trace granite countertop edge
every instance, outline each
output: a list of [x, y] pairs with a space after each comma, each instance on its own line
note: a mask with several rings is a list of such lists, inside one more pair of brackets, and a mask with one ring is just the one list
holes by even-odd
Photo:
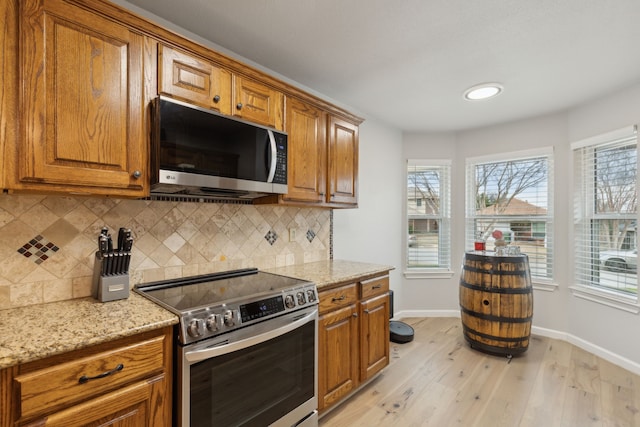
[[[179, 319], [176, 315], [135, 292], [131, 292], [127, 299], [103, 303], [89, 297], [16, 308], [0, 310], [0, 369], [6, 368], [40, 359], [133, 335], [147, 331], [177, 324]], [[328, 260], [262, 270], [268, 272], [297, 278], [314, 282], [319, 289], [365, 277], [386, 273], [395, 268], [391, 266], [340, 260]]]
[[0, 310], [0, 369], [37, 360], [148, 331], [170, 326], [178, 323], [178, 317], [174, 314], [135, 292], [131, 292], [129, 298], [103, 303], [93, 298], [89, 297], [16, 308], [4, 310]]
[[319, 290], [338, 284], [356, 280], [363, 277], [385, 274], [396, 268], [394, 266], [352, 261], [342, 260], [327, 260], [323, 261], [312, 262], [264, 270], [273, 273], [297, 278], [314, 282]]

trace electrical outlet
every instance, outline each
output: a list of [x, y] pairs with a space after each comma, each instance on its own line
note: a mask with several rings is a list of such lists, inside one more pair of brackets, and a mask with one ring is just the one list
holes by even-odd
[[296, 240], [296, 229], [294, 228], [290, 228], [289, 231], [289, 241], [292, 242]]

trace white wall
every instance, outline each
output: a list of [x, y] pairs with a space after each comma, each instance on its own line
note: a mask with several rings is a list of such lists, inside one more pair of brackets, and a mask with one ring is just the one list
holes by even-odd
[[403, 300], [401, 283], [403, 222], [402, 209], [404, 202], [403, 184], [405, 179], [402, 158], [402, 135], [400, 131], [387, 127], [369, 118], [359, 127], [359, 188], [358, 209], [334, 210], [334, 258], [395, 266], [390, 275], [390, 285], [394, 292], [394, 311], [398, 311], [398, 301]]
[[[399, 305], [405, 314], [417, 316], [425, 315], [429, 312], [439, 311], [440, 313], [431, 313], [438, 316], [443, 311], [459, 312], [457, 286], [459, 275], [455, 274], [449, 279], [407, 279], [403, 277], [403, 299]], [[454, 159], [456, 155], [456, 136], [452, 133], [420, 134], [407, 134], [403, 137], [403, 174], [406, 174], [405, 165], [407, 159]], [[464, 229], [454, 218], [451, 225], [452, 235], [452, 266], [454, 270], [458, 267], [460, 258], [458, 254], [463, 250], [460, 242], [464, 241]], [[459, 182], [458, 165], [452, 163], [452, 203], [451, 208], [453, 215], [457, 216], [457, 212], [464, 212], [464, 198], [459, 198], [456, 189], [463, 185], [463, 182]], [[406, 211], [406, 206], [403, 210], [403, 233], [407, 232], [405, 217]]]
[[[640, 364], [640, 340], [635, 339], [636, 332], [640, 327], [640, 316], [581, 299], [572, 296], [569, 300], [568, 309], [568, 326], [567, 331], [573, 336], [599, 346], [605, 351], [628, 359], [635, 364]], [[568, 143], [588, 137], [627, 126], [640, 123], [640, 84], [634, 86], [571, 110], [568, 114], [568, 131], [569, 139]], [[572, 269], [574, 261], [570, 256], [567, 260], [560, 258], [559, 262], [567, 262]], [[566, 227], [571, 231], [571, 224], [569, 220]], [[570, 242], [573, 238], [572, 232], [569, 236]], [[564, 286], [573, 284], [569, 282], [563, 284]]]
[[577, 298], [568, 289], [573, 284], [572, 229], [572, 166], [570, 144], [574, 141], [640, 122], [640, 84], [619, 92], [568, 111], [490, 127], [449, 134], [404, 134], [403, 139], [403, 162], [408, 158], [453, 158], [452, 175], [452, 227], [453, 231], [452, 262], [455, 273], [450, 279], [402, 279], [403, 299], [399, 304], [405, 313], [437, 313], [458, 311], [458, 284], [462, 257], [464, 253], [464, 170], [466, 158], [498, 153], [553, 146], [555, 165], [554, 173], [555, 283], [558, 287], [552, 291], [534, 289], [534, 328], [541, 332], [565, 338], [600, 355], [640, 373], [640, 341], [632, 339], [633, 331], [640, 326], [640, 316]]
[[[334, 211], [334, 258], [393, 265], [397, 268], [392, 272], [391, 285], [395, 293], [395, 311], [433, 313], [458, 312], [458, 284], [461, 261], [464, 249], [464, 158], [506, 151], [514, 151], [553, 145], [555, 156], [555, 230], [556, 236], [555, 257], [557, 290], [550, 292], [534, 290], [534, 327], [555, 331], [602, 354], [609, 352], [616, 361], [625, 361], [640, 374], [640, 342], [632, 338], [640, 323], [639, 316], [575, 298], [567, 289], [572, 283], [571, 159], [569, 145], [573, 141], [640, 122], [640, 84], [568, 111], [492, 127], [451, 134], [405, 134], [369, 117], [360, 128], [360, 184], [359, 209]], [[403, 275], [405, 222], [404, 215], [405, 162], [407, 158], [447, 158], [453, 158], [452, 247], [454, 274], [450, 279], [405, 279]], [[131, 5], [124, 0], [112, 0], [204, 44], [273, 74], [277, 74]], [[301, 87], [315, 94], [313, 89]], [[279, 77], [294, 84], [283, 76]]]

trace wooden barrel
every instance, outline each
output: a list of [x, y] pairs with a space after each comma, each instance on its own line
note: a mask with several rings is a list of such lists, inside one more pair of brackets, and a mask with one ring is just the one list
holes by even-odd
[[486, 352], [510, 355], [522, 353], [528, 349], [533, 311], [533, 297], [528, 258], [526, 254], [500, 256], [496, 256], [488, 252], [471, 251], [465, 253], [460, 281], [459, 299], [464, 337], [472, 347]]

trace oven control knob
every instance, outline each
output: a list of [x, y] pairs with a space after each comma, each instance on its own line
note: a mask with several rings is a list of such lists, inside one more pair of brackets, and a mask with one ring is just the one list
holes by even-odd
[[220, 329], [221, 324], [220, 326], [219, 321], [220, 317], [215, 314], [211, 314], [206, 320], [206, 326], [209, 331], [214, 332]]
[[226, 310], [224, 314], [224, 325], [229, 326], [234, 326], [236, 323], [236, 316], [233, 310]]
[[304, 292], [299, 292], [296, 294], [297, 298], [298, 305], [304, 305], [306, 302], [306, 298]]
[[204, 334], [205, 330], [205, 325], [203, 320], [201, 319], [193, 319], [189, 322], [187, 330], [188, 335], [194, 338], [198, 337]]
[[295, 307], [295, 301], [293, 295], [289, 294], [290, 295], [286, 295], [285, 300], [285, 306], [290, 309]]
[[316, 296], [313, 290], [307, 290], [307, 300], [311, 303], [316, 301]]

